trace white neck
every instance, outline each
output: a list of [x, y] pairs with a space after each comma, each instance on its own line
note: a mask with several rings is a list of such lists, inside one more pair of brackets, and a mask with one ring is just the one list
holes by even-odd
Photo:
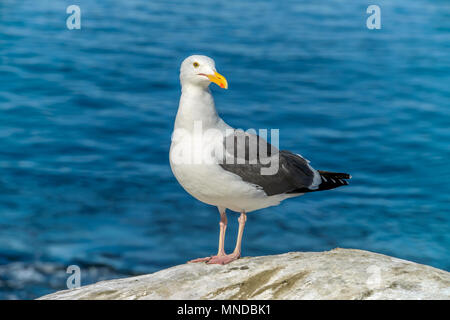
[[182, 128], [192, 132], [194, 127], [194, 122], [201, 121], [203, 130], [216, 127], [220, 120], [220, 119], [215, 108], [214, 100], [208, 87], [202, 87], [197, 85], [183, 84], [182, 89], [179, 106], [175, 122], [175, 129]]

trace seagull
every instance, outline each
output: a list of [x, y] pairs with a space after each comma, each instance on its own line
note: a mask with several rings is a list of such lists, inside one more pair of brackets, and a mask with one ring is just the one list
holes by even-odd
[[[209, 88], [210, 83], [216, 83], [220, 88], [228, 89], [227, 79], [216, 71], [214, 59], [201, 55], [191, 55], [182, 62], [180, 70], [181, 96], [175, 121], [170, 150], [170, 165], [173, 173], [180, 185], [192, 196], [200, 201], [217, 207], [220, 215], [218, 251], [216, 255], [195, 259], [187, 262], [205, 262], [209, 264], [227, 264], [241, 257], [242, 238], [247, 217], [247, 213], [279, 204], [286, 199], [300, 196], [306, 193], [332, 189], [349, 184], [346, 180], [352, 177], [348, 174], [317, 170], [312, 167], [307, 160], [300, 155], [284, 150], [280, 150], [272, 144], [268, 143], [265, 136], [255, 134], [254, 132], [235, 129], [224, 122], [217, 113], [213, 97]], [[226, 254], [224, 246], [227, 223], [226, 209], [240, 213], [238, 220], [239, 226], [235, 250], [230, 254]]]

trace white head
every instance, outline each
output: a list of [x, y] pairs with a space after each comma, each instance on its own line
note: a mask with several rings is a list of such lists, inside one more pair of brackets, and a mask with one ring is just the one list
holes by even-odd
[[206, 56], [200, 55], [193, 55], [188, 57], [182, 62], [180, 70], [180, 81], [182, 86], [189, 84], [206, 88], [211, 82], [215, 83], [226, 90], [228, 87], [227, 81], [224, 76], [220, 75], [215, 68], [215, 64], [214, 60]]

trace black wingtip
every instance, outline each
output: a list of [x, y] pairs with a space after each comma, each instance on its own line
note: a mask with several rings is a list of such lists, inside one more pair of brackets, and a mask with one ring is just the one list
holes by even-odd
[[318, 170], [319, 174], [324, 177], [327, 178], [327, 177], [341, 179], [351, 179], [352, 177], [350, 174], [346, 173], [329, 172], [329, 171]]
[[345, 180], [351, 179], [351, 175], [346, 173], [341, 173], [333, 172], [318, 170], [319, 173], [322, 179], [322, 183], [319, 186], [318, 192], [319, 191], [332, 189], [349, 184], [349, 182]]

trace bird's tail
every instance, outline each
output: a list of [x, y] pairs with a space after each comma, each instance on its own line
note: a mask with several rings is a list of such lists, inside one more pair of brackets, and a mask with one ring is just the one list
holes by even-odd
[[333, 189], [344, 185], [348, 185], [349, 183], [345, 180], [351, 179], [351, 175], [346, 173], [339, 173], [326, 171], [318, 170], [319, 173], [321, 177], [322, 181], [319, 187], [316, 191], [319, 191]]

